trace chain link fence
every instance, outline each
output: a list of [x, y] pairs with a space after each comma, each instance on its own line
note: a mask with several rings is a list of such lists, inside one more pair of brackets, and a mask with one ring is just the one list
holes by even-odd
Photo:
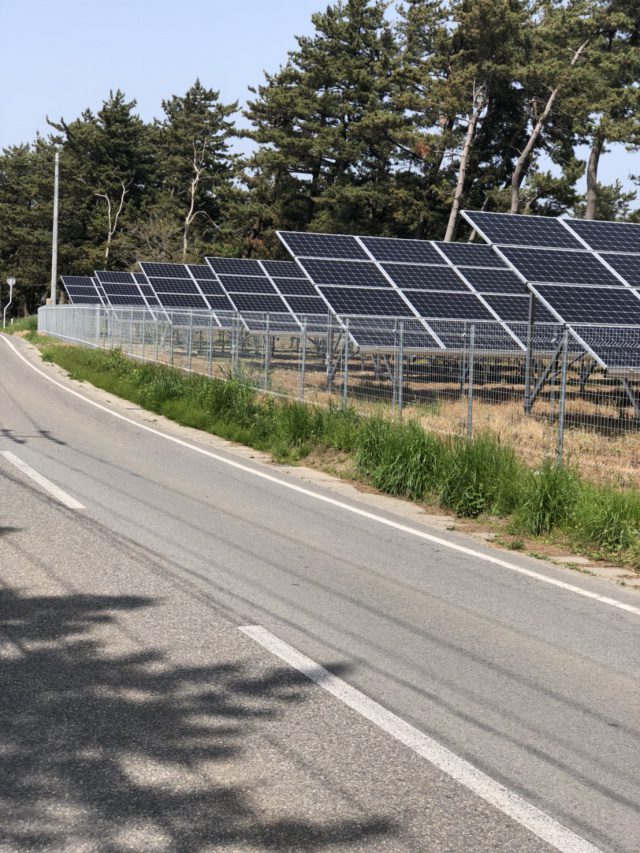
[[[364, 413], [382, 413], [416, 420], [429, 430], [444, 435], [468, 435], [490, 431], [534, 465], [549, 457], [569, 461], [589, 477], [640, 487], [640, 373], [609, 375], [579, 346], [562, 326], [537, 324], [531, 336], [526, 325], [435, 321], [426, 327], [420, 320], [360, 317], [308, 316], [297, 323], [288, 315], [225, 315], [193, 311], [154, 312], [133, 308], [109, 309], [87, 306], [45, 306], [38, 313], [38, 332], [84, 346], [119, 350], [133, 358], [225, 380], [235, 377], [262, 391], [321, 405], [351, 405]], [[447, 349], [434, 347], [434, 334]], [[520, 342], [529, 341], [527, 351]]]

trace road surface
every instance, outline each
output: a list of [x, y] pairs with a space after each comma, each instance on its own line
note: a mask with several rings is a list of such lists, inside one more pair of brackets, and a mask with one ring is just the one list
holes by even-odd
[[395, 504], [337, 490], [234, 449], [225, 442], [178, 427], [62, 375], [56, 365], [44, 364], [23, 340], [1, 337], [0, 354], [0, 850], [165, 851], [570, 851], [640, 851], [640, 596], [608, 582], [496, 550], [421, 524]]

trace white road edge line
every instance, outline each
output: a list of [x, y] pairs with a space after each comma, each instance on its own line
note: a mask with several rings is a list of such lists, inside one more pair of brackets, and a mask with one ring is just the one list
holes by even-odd
[[600, 849], [594, 846], [468, 762], [324, 668], [261, 626], [242, 626], [240, 631], [349, 707], [462, 785], [562, 853], [601, 853]]
[[2, 335], [2, 339], [27, 366], [51, 383], [95, 408], [135, 427], [231, 467], [295, 492], [361, 517], [440, 546], [542, 582], [632, 614], [640, 616], [640, 607], [625, 603], [509, 562], [493, 555], [487, 554], [392, 520], [333, 498], [315, 492], [304, 487], [235, 461], [144, 424], [138, 422], [80, 394], [42, 371], [23, 356], [6, 336]]
[[74, 498], [39, 473], [25, 462], [10, 451], [0, 451], [0, 455], [6, 459], [27, 476], [48, 492], [61, 503], [71, 509], [80, 510], [86, 509], [86, 507]]

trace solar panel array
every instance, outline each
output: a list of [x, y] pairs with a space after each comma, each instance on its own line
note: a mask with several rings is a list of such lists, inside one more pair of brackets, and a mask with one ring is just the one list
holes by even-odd
[[78, 305], [82, 304], [89, 305], [100, 305], [104, 304], [95, 281], [91, 276], [79, 276], [63, 275], [61, 279], [68, 297], [71, 304]]
[[308, 329], [325, 331], [327, 324], [327, 307], [300, 271], [296, 264], [290, 261], [265, 261], [250, 259], [207, 257], [206, 261], [233, 307], [238, 313], [247, 328], [254, 331], [264, 330], [268, 321], [269, 328], [281, 331], [300, 331], [305, 323]]
[[[526, 350], [526, 331], [530, 299], [520, 278], [486, 245], [458, 244], [374, 237], [281, 232], [279, 237], [331, 309], [344, 322], [349, 314], [350, 330], [358, 345], [365, 345], [354, 331], [355, 315], [378, 318], [378, 340], [372, 330], [371, 318], [366, 324], [367, 336], [366, 346], [388, 345], [396, 327], [391, 318], [418, 319], [422, 327], [421, 341], [408, 341], [407, 346], [458, 350], [465, 345], [464, 337], [471, 322], [476, 326], [476, 348], [486, 351]], [[553, 316], [549, 314], [541, 320], [557, 324]]]
[[135, 274], [130, 272], [103, 270], [97, 270], [94, 275], [104, 292], [108, 305], [115, 307], [136, 307], [142, 309], [150, 307]]
[[553, 219], [531, 216], [516, 216], [509, 214], [463, 212], [464, 217], [484, 238], [492, 242], [500, 254], [536, 296], [539, 310], [541, 306], [567, 326], [575, 339], [605, 368], [640, 369], [640, 295], [632, 286], [640, 284], [633, 252], [639, 250], [636, 258], [640, 261], [640, 226], [624, 223]]

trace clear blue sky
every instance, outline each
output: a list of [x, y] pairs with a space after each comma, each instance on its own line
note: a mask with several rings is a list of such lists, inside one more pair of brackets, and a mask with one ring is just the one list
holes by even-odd
[[[145, 121], [161, 114], [161, 100], [173, 94], [183, 94], [198, 76], [205, 86], [220, 89], [222, 100], [244, 102], [248, 96], [247, 87], [262, 82], [264, 70], [275, 71], [295, 44], [295, 36], [312, 32], [310, 14], [327, 6], [327, 0], [0, 0], [0, 147], [33, 140], [37, 131], [47, 133], [46, 118], [73, 120], [87, 106], [96, 111], [111, 89], [121, 88], [129, 98], [137, 99], [139, 113]], [[629, 173], [640, 173], [640, 154], [629, 155], [618, 145], [602, 162], [601, 179], [607, 183], [619, 178], [627, 184]]]

